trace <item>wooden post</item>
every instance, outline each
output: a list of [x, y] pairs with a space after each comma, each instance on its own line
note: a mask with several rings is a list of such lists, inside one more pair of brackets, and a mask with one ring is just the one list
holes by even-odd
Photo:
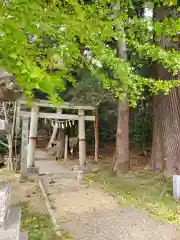
[[95, 156], [94, 161], [97, 162], [98, 162], [99, 154], [99, 110], [97, 106], [95, 110], [95, 115], [94, 128], [95, 144]]
[[68, 135], [66, 135], [65, 138], [65, 145], [64, 158], [65, 162], [68, 158]]
[[31, 110], [31, 121], [30, 126], [29, 143], [28, 148], [27, 163], [27, 167], [34, 167], [35, 163], [35, 157], [36, 143], [36, 139], [38, 123], [38, 114], [39, 110], [37, 106], [33, 106]]
[[79, 165], [82, 167], [86, 165], [86, 151], [85, 134], [85, 121], [84, 110], [80, 110], [78, 111], [79, 119], [78, 131], [79, 133]]
[[22, 176], [26, 175], [27, 169], [27, 157], [28, 143], [29, 127], [29, 119], [28, 117], [24, 117], [23, 119], [22, 126], [22, 132], [21, 149], [21, 174]]

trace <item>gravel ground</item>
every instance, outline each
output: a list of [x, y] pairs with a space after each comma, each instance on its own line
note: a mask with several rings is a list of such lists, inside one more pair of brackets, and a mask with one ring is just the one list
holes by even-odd
[[122, 207], [118, 205], [117, 201], [102, 190], [88, 187], [84, 184], [80, 184], [74, 177], [74, 174], [58, 164], [54, 161], [40, 160], [42, 161], [37, 161], [37, 165], [39, 165], [42, 173], [46, 173], [51, 175], [47, 175], [48, 191], [51, 203], [56, 211], [56, 216], [61, 225], [62, 229], [71, 233], [73, 240], [122, 240], [180, 240], [180, 232], [176, 230], [175, 226], [152, 219], [147, 212], [131, 207]]

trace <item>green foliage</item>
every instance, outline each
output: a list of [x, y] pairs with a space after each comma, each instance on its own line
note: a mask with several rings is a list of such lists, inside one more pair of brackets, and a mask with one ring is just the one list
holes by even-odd
[[[126, 0], [120, 2], [118, 9], [116, 9], [116, 18], [109, 4], [118, 1], [98, 0], [86, 3], [82, 1], [71, 0], [67, 1], [53, 0], [40, 0], [36, 1], [32, 0], [24, 1], [20, 0], [1, 1], [0, 6], [0, 62], [7, 70], [16, 75], [18, 81], [25, 90], [25, 93], [30, 94], [32, 87], [41, 90], [49, 94], [50, 98], [55, 101], [59, 98], [59, 93], [65, 90], [66, 86], [65, 82], [69, 81], [74, 87], [77, 80], [73, 73], [78, 69], [87, 68], [105, 88], [115, 96], [122, 98], [124, 97], [123, 90], [129, 91], [129, 100], [131, 105], [135, 105], [138, 99], [142, 98], [143, 91], [147, 86], [154, 95], [160, 91], [168, 93], [170, 89], [179, 85], [179, 81], [164, 81], [151, 79], [140, 76], [133, 70], [131, 61], [126, 62], [116, 56], [116, 49], [105, 44], [117, 38], [121, 43], [124, 39], [122, 31], [115, 30], [113, 26], [116, 26], [127, 29], [127, 44], [128, 48], [133, 46], [135, 54], [138, 54], [141, 58], [159, 62], [176, 74], [179, 69], [179, 53], [174, 50], [170, 50], [166, 51], [151, 44], [152, 36], [152, 32], [149, 30], [147, 21], [136, 16], [129, 18], [130, 16], [128, 9], [133, 9], [133, 2]], [[179, 20], [167, 19], [162, 23], [156, 22], [153, 27], [159, 37], [161, 33], [173, 38], [180, 25]], [[93, 58], [86, 58], [83, 53], [86, 45], [92, 52]], [[155, 1], [159, 4], [172, 5], [177, 5], [176, 1]], [[108, 71], [113, 72], [113, 77], [109, 75]], [[171, 28], [175, 20], [175, 28]], [[166, 26], [166, 31], [164, 31], [164, 26]]]
[[[131, 147], [136, 148], [136, 150], [143, 151], [149, 149], [151, 145], [152, 137], [152, 114], [151, 101], [148, 97], [148, 101], [144, 101], [138, 102], [136, 108], [130, 108], [129, 129]], [[111, 144], [115, 144], [116, 139], [116, 133], [117, 111], [117, 102], [107, 102], [100, 105], [99, 112], [99, 117], [100, 121], [99, 128], [99, 134], [101, 148], [105, 145]], [[94, 127], [93, 123], [86, 122], [86, 140], [89, 145], [94, 145], [94, 135], [91, 134], [94, 132]]]
[[143, 150], [149, 149], [150, 145], [151, 147], [152, 137], [152, 111], [150, 102], [141, 101], [141, 103], [137, 105], [137, 106], [135, 109], [131, 109], [130, 112], [130, 139], [133, 145], [136, 149]]
[[68, 86], [67, 84], [66, 89], [66, 90], [63, 94], [63, 99], [64, 97], [65, 101], [72, 102], [75, 104], [85, 104], [95, 106], [99, 105], [100, 103], [109, 102], [113, 102], [114, 98], [113, 94], [109, 91], [103, 88], [101, 81], [98, 81], [98, 80], [95, 76], [91, 74], [91, 72], [86, 69], [80, 69], [77, 73], [76, 77], [77, 79], [77, 83], [75, 88], [72, 88], [72, 85]]
[[[99, 133], [100, 147], [104, 147], [106, 145], [110, 144], [115, 143], [116, 133], [117, 113], [117, 101], [109, 101], [107, 102], [103, 102], [99, 107]], [[94, 135], [92, 134], [94, 131], [94, 124], [90, 122], [86, 122], [86, 140], [89, 145], [93, 146], [94, 142]]]
[[[152, 111], [150, 102], [142, 105], [138, 103], [137, 108], [130, 108], [129, 129], [129, 133], [130, 137], [131, 147], [139, 151], [149, 150], [151, 146], [152, 138]], [[116, 140], [116, 133], [117, 111], [117, 104], [113, 105], [109, 103], [104, 103], [106, 104], [102, 104], [99, 113], [100, 122], [99, 127], [99, 133], [100, 147], [107, 145], [115, 144]], [[94, 142], [94, 135], [92, 134], [94, 131], [94, 127], [93, 123], [86, 122], [86, 140], [89, 145], [93, 146]]]
[[[8, 148], [4, 146], [1, 144], [0, 145], [0, 154], [4, 155], [5, 154], [8, 152]], [[6, 136], [2, 137], [4, 136], [0, 137], [0, 141], [5, 142], [3, 143], [8, 144], [7, 139], [7, 137]]]

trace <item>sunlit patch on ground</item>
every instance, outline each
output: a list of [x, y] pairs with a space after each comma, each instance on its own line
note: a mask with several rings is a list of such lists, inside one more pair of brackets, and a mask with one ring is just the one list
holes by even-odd
[[90, 182], [94, 182], [100, 184], [106, 191], [110, 193], [118, 199], [120, 204], [125, 205], [131, 205], [139, 207], [148, 210], [153, 217], [159, 219], [167, 221], [171, 223], [180, 223], [180, 204], [172, 198], [172, 183], [170, 179], [165, 177], [161, 174], [153, 173], [149, 170], [139, 169], [132, 171], [125, 175], [121, 175], [115, 176], [107, 171], [105, 171], [94, 174], [89, 175], [86, 179]]

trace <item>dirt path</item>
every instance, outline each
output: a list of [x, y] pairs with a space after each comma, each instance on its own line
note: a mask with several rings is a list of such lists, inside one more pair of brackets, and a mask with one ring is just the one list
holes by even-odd
[[[74, 173], [68, 170], [54, 161], [46, 161], [39, 161], [38, 164], [44, 172], [49, 173], [46, 177], [47, 189], [51, 203], [56, 212], [56, 216], [62, 228], [66, 231], [72, 233], [72, 240], [122, 240], [176, 240], [180, 239], [180, 232], [178, 232], [174, 226], [153, 219], [145, 212], [136, 209], [132, 207], [122, 207], [117, 203], [115, 199], [107, 194], [102, 190], [89, 187], [85, 184], [80, 184], [74, 177]], [[54, 170], [55, 174], [51, 174]]]

